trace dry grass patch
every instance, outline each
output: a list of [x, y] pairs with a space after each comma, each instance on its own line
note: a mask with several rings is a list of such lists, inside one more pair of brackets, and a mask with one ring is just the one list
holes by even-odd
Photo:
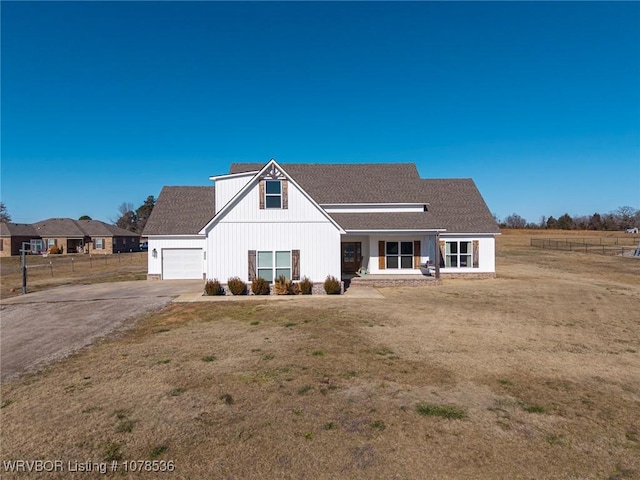
[[[62, 285], [73, 284], [101, 283], [119, 281], [145, 280], [147, 272], [147, 252], [136, 252], [108, 255], [51, 255], [44, 257], [37, 255], [27, 255], [27, 281], [28, 292], [34, 292], [44, 290]], [[21, 294], [22, 282], [21, 258], [17, 257], [0, 257], [0, 294], [4, 299]]]
[[[441, 287], [384, 288], [384, 300], [328, 298], [322, 301], [252, 302], [175, 305], [144, 320], [116, 341], [103, 343], [56, 364], [43, 372], [3, 386], [1, 415], [3, 459], [61, 458], [66, 460], [137, 459], [175, 460], [177, 471], [162, 478], [425, 478], [425, 471], [431, 478], [632, 478], [640, 476], [640, 357], [640, 334], [636, 317], [628, 315], [640, 301], [639, 262], [602, 256], [607, 262], [595, 269], [586, 255], [531, 250], [524, 241], [499, 248], [498, 278], [478, 281], [446, 280]], [[135, 478], [157, 478], [157, 474], [139, 473]]]

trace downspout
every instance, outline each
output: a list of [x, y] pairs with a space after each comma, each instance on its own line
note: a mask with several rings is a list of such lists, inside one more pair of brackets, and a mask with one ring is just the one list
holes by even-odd
[[439, 232], [436, 232], [435, 241], [435, 273], [436, 279], [440, 279], [440, 259], [439, 238]]

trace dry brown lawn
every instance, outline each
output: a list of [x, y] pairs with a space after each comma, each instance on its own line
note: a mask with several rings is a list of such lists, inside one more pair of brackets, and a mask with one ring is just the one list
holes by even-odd
[[[147, 252], [136, 252], [108, 255], [50, 255], [46, 257], [35, 255], [27, 255], [27, 284], [28, 292], [44, 290], [61, 285], [83, 283], [95, 283], [111, 281], [141, 280], [146, 279], [147, 265]], [[0, 297], [5, 298], [20, 295], [22, 290], [22, 274], [20, 257], [0, 257]]]
[[[173, 473], [127, 473], [100, 475], [61, 473], [19, 478], [101, 478], [260, 479], [267, 478], [428, 479], [617, 479], [640, 478], [640, 259], [530, 249], [527, 235], [503, 235], [498, 242], [498, 278], [482, 280], [445, 280], [441, 287], [382, 288], [385, 299], [297, 298], [284, 302], [253, 301], [176, 305], [145, 319], [117, 339], [105, 341], [24, 380], [2, 386], [2, 459], [85, 461], [156, 459], [176, 462]], [[461, 413], [462, 419], [420, 414], [416, 409], [422, 403], [433, 407], [427, 411]]]

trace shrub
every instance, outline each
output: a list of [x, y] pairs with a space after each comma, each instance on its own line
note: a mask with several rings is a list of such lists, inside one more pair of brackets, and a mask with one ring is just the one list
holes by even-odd
[[205, 284], [205, 291], [206, 295], [211, 296], [220, 295], [224, 295], [224, 290], [218, 280], [214, 279], [215, 280], [208, 280]]
[[247, 295], [247, 285], [238, 277], [233, 277], [228, 279], [228, 283], [227, 284], [229, 289], [233, 295]]
[[61, 254], [62, 252], [61, 248], [56, 245], [54, 245], [50, 248], [49, 253], [52, 254]]
[[304, 295], [308, 295], [312, 294], [313, 284], [313, 283], [308, 277], [304, 276], [302, 279], [298, 284], [300, 293]]
[[274, 286], [274, 292], [278, 295], [293, 295], [297, 294], [298, 290], [297, 284], [293, 283], [291, 280], [287, 279], [282, 275], [275, 280]]
[[332, 276], [327, 276], [327, 277], [324, 283], [324, 289], [327, 294], [341, 294], [341, 284], [339, 280]]
[[252, 292], [256, 295], [270, 295], [270, 287], [269, 282], [265, 279], [261, 277], [256, 277], [252, 282], [251, 286]]

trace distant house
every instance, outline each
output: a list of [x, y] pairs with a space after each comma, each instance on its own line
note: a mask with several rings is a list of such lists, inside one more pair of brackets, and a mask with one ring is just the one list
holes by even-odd
[[142, 234], [149, 238], [148, 277], [162, 279], [190, 279], [217, 278], [223, 282], [235, 275], [248, 282], [259, 275], [271, 282], [281, 274], [294, 281], [306, 276], [315, 282], [322, 282], [328, 274], [339, 278], [354, 273], [384, 275], [423, 275], [434, 265], [444, 275], [495, 276], [495, 236], [499, 234], [499, 228], [472, 179], [421, 179], [414, 164], [280, 164], [272, 160], [264, 164], [233, 164], [229, 173], [213, 177], [214, 187], [164, 187]]
[[[23, 242], [29, 242], [31, 253], [39, 253], [49, 251], [53, 246], [57, 246], [64, 253], [78, 253], [107, 254], [136, 251], [140, 251], [140, 235], [97, 220], [75, 220], [68, 218], [52, 218], [28, 225], [26, 224], [2, 223], [1, 236], [3, 248], [1, 252], [2, 256], [18, 255]], [[4, 243], [10, 246], [8, 248], [4, 247]]]
[[24, 241], [30, 245], [32, 240], [37, 238], [37, 234], [31, 224], [20, 224], [16, 223], [0, 222], [0, 257], [4, 257], [14, 255], [19, 255]]

